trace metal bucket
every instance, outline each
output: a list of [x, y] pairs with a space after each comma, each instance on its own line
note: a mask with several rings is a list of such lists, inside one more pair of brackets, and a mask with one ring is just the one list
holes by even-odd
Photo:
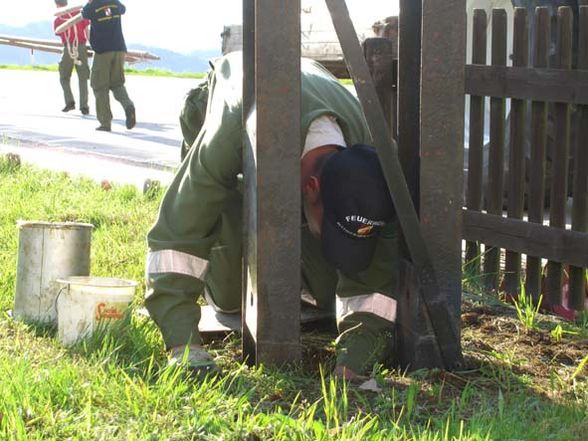
[[81, 223], [59, 223], [19, 221], [17, 225], [19, 230], [19, 243], [14, 312], [14, 318], [37, 321], [47, 323], [56, 323], [57, 315], [55, 303], [60, 286], [56, 279], [77, 275], [77, 276], [89, 276], [90, 268], [91, 232], [94, 225]]

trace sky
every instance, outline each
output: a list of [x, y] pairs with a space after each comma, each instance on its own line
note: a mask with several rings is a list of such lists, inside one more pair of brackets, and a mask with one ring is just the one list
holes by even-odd
[[[220, 49], [220, 35], [225, 25], [241, 24], [242, 0], [213, 0], [205, 2], [201, 0], [121, 0], [128, 10], [123, 20], [125, 38], [129, 44], [140, 44], [168, 49], [183, 53], [187, 53], [198, 50]], [[0, 11], [0, 24], [18, 27], [31, 23], [49, 20], [53, 20], [54, 0], [0, 0], [5, 5]], [[398, 14], [398, 0], [347, 0], [348, 8], [357, 28], [367, 28], [374, 22], [387, 16]], [[324, 0], [301, 0], [302, 8], [312, 7], [313, 16], [325, 11]], [[83, 4], [81, 0], [69, 0], [70, 5]], [[322, 23], [329, 23], [324, 20], [318, 20]]]

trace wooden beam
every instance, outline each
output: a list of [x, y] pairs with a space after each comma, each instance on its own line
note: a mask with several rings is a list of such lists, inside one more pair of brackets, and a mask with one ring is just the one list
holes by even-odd
[[75, 25], [83, 20], [81, 13], [78, 14], [72, 17], [60, 25], [55, 29], [55, 34], [60, 34], [64, 32]]
[[466, 79], [465, 88], [466, 94], [481, 96], [489, 96], [503, 98], [513, 98], [527, 100], [557, 102], [576, 104], [588, 104], [588, 70], [573, 70], [495, 66], [466, 65]]
[[[300, 337], [300, 264], [301, 254], [300, 221], [301, 217], [300, 170], [301, 135], [300, 130], [301, 99], [300, 82], [300, 0], [256, 0], [254, 6], [254, 79], [253, 100], [247, 122], [253, 129], [248, 131], [251, 142], [245, 145], [244, 157], [246, 240], [243, 324], [244, 355], [251, 362], [277, 364], [299, 361], [301, 356]], [[247, 25], [251, 25], [251, 11], [247, 10]], [[251, 65], [247, 64], [247, 75], [251, 75]], [[251, 90], [250, 85], [244, 91], [249, 94]], [[250, 54], [244, 55], [250, 63]]]
[[398, 38], [398, 51], [399, 55], [398, 70], [398, 106], [397, 113], [398, 153], [412, 199], [418, 211], [419, 199], [420, 128], [418, 123], [420, 119], [421, 43], [422, 9], [422, 0], [400, 0], [400, 8]]
[[464, 122], [464, 71], [466, 47], [466, 0], [423, 0], [422, 45], [420, 144], [420, 216], [423, 235], [431, 254], [441, 294], [449, 303], [449, 308], [455, 323], [459, 323], [461, 302], [461, 212], [463, 188]]
[[[397, 215], [420, 285], [419, 297], [424, 305], [437, 339], [438, 353], [429, 351], [422, 360], [423, 365], [417, 367], [442, 367], [449, 369], [460, 367], [463, 363], [457, 322], [459, 318], [451, 313], [449, 303], [454, 304], [454, 299], [448, 299], [445, 292], [439, 289], [434, 268], [428, 253], [428, 248], [420, 228], [418, 218], [403, 173], [397, 154], [398, 148], [395, 141], [391, 138], [389, 128], [378, 98], [367, 64], [363, 55], [345, 2], [337, 0], [326, 0], [327, 5], [336, 31], [365, 116], [369, 127], [396, 211]], [[460, 99], [463, 100], [463, 83], [460, 89]], [[459, 118], [463, 121], [463, 107]], [[441, 1], [436, 6], [442, 9]], [[461, 242], [458, 236], [457, 245]], [[411, 368], [418, 368], [413, 364]], [[464, 64], [462, 59], [460, 66]]]
[[463, 210], [463, 239], [470, 241], [478, 241], [485, 244], [533, 256], [547, 259], [551, 261], [570, 264], [580, 267], [588, 267], [588, 233], [584, 233], [552, 227], [516, 219], [512, 219], [480, 212]]
[[83, 5], [70, 5], [58, 8], [54, 11], [54, 16], [60, 16], [74, 12], [76, 12], [80, 11], [83, 7]]
[[19, 37], [17, 36], [4, 35], [0, 35], [0, 41], [12, 42], [11, 41], [27, 43], [36, 44], [46, 46], [52, 46], [62, 48], [64, 44], [59, 40], [36, 39]]

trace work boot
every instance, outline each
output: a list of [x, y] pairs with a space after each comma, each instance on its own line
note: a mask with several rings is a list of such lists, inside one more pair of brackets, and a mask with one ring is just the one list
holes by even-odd
[[217, 376], [222, 372], [216, 364], [210, 354], [200, 347], [192, 346], [180, 346], [171, 348], [168, 365], [176, 365], [187, 368], [191, 376], [198, 380], [202, 380], [208, 376], [213, 377]]
[[110, 127], [102, 126], [102, 125], [96, 128], [97, 132], [98, 131], [110, 132], [111, 130], [111, 128]]
[[126, 123], [126, 128], [130, 130], [131, 129], [135, 126], [136, 122], [136, 118], [135, 109], [133, 105], [131, 105], [125, 109]]
[[62, 110], [62, 112], [68, 112], [75, 109], [75, 102], [68, 102], [70, 103], [66, 103], [65, 107]]
[[88, 115], [89, 113], [89, 107], [81, 107], [80, 110], [83, 116], [84, 115]]

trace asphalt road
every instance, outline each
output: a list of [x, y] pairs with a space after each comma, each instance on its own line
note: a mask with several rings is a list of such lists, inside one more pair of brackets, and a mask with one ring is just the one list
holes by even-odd
[[[57, 72], [20, 71], [0, 69], [0, 151], [9, 151], [19, 153], [23, 159], [51, 169], [58, 169], [89, 174], [93, 177], [133, 182], [141, 180], [146, 176], [165, 181], [169, 180], [173, 171], [179, 162], [181, 135], [178, 118], [186, 92], [198, 84], [200, 80], [156, 77], [127, 76], [127, 90], [136, 107], [137, 115], [137, 126], [131, 130], [126, 130], [124, 111], [111, 95], [111, 106], [114, 117], [111, 133], [98, 132], [94, 129], [99, 125], [95, 117], [94, 100], [90, 89], [90, 115], [82, 116], [78, 109], [65, 113], [61, 112], [64, 102]], [[72, 89], [77, 100], [77, 78], [74, 72], [72, 79]]]

